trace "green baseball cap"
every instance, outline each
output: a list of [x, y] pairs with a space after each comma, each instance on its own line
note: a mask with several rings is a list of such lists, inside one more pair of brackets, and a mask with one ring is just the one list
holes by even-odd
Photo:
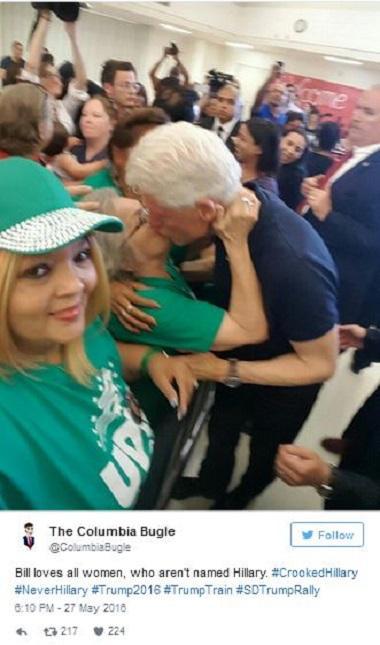
[[82, 237], [94, 229], [106, 232], [120, 232], [123, 228], [122, 221], [115, 217], [86, 211], [76, 207], [73, 201], [61, 182], [53, 173], [37, 163], [20, 157], [11, 157], [0, 161], [0, 249], [21, 254], [43, 254], [64, 247]]

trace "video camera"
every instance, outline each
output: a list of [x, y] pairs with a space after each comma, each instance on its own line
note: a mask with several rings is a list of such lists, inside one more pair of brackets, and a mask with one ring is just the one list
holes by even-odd
[[206, 78], [207, 78], [210, 90], [210, 94], [215, 94], [221, 86], [227, 83], [237, 84], [237, 82], [233, 75], [223, 73], [212, 69], [207, 73]]

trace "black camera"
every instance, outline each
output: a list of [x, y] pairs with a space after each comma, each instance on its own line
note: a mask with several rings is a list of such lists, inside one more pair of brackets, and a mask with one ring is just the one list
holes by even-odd
[[174, 56], [178, 55], [179, 51], [178, 47], [175, 42], [171, 42], [169, 47], [168, 49], [168, 53], [173, 56]]

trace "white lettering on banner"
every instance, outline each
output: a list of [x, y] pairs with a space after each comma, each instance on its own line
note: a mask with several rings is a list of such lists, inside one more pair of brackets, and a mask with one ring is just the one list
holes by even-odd
[[335, 110], [342, 110], [346, 109], [349, 98], [346, 93], [339, 92], [335, 92], [331, 90], [317, 88], [312, 86], [312, 79], [306, 78], [301, 81], [297, 86], [298, 95], [301, 101], [306, 103], [310, 103], [314, 105], [322, 105], [326, 107], [329, 107]]

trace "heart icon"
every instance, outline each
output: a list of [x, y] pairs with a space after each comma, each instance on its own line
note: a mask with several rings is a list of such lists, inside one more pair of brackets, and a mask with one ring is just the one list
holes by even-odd
[[94, 627], [94, 631], [95, 635], [99, 636], [102, 635], [103, 631], [103, 628], [101, 627]]

